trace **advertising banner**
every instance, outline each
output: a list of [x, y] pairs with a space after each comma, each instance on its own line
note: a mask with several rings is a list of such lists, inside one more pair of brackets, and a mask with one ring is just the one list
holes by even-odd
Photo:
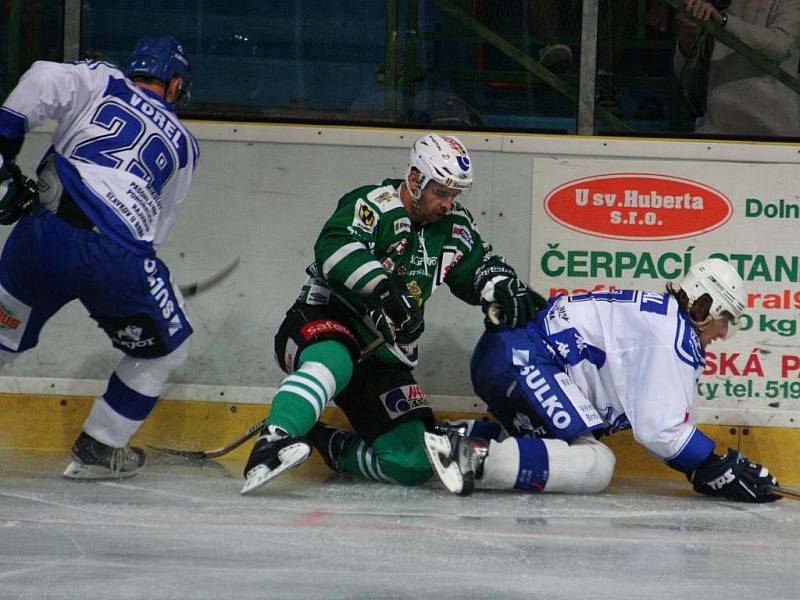
[[723, 408], [800, 409], [800, 346], [797, 341], [800, 298], [800, 176], [796, 165], [657, 161], [653, 160], [539, 157], [533, 158], [533, 189], [531, 279], [533, 287], [546, 296], [628, 288], [663, 291], [667, 282], [679, 280], [693, 262], [715, 256], [732, 262], [746, 282], [747, 310], [740, 332], [730, 340], [718, 340], [707, 348], [707, 367], [698, 384], [701, 406]]

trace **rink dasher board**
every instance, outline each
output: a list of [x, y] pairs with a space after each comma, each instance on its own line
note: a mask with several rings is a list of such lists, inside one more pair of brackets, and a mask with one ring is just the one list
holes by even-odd
[[[167, 447], [188, 450], [207, 450], [225, 446], [268, 415], [274, 388], [218, 388], [214, 386], [171, 385], [132, 441], [134, 445]], [[104, 392], [106, 381], [49, 379], [0, 377], [4, 393], [0, 393], [0, 448], [24, 451], [68, 451], [89, 412], [94, 397]], [[800, 479], [800, 430], [796, 413], [778, 410], [700, 410], [701, 429], [716, 441], [718, 453], [734, 447], [753, 460], [767, 465], [783, 484], [796, 487]], [[654, 459], [634, 440], [630, 430], [603, 438], [617, 456], [616, 477], [629, 477], [682, 480], [684, 476]], [[431, 396], [431, 403], [438, 418], [486, 418], [480, 402], [476, 397]], [[322, 419], [332, 424], [347, 425], [346, 418], [337, 407], [325, 409]], [[245, 462], [253, 442], [248, 442], [225, 456], [224, 460]]]
[[[199, 385], [195, 384], [168, 384], [161, 399], [232, 404], [246, 404], [269, 405], [277, 387]], [[698, 411], [699, 423], [757, 427], [779, 427], [800, 430], [800, 412], [775, 408], [742, 408], [732, 407], [716, 408], [702, 407], [702, 401]], [[106, 380], [63, 379], [59, 378], [0, 377], [0, 398], [4, 395], [84, 396], [94, 397], [103, 393], [108, 385]], [[434, 411], [473, 414], [484, 414], [485, 406], [476, 396], [432, 395], [428, 397]]]

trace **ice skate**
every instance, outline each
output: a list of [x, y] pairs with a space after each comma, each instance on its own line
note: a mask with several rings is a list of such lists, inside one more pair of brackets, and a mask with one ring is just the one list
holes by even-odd
[[71, 461], [63, 474], [64, 478], [79, 480], [97, 480], [130, 478], [137, 474], [138, 470], [145, 462], [145, 453], [141, 448], [127, 446], [122, 448], [113, 448], [95, 439], [82, 431], [71, 449]]
[[304, 437], [291, 437], [280, 429], [274, 428], [270, 432], [259, 437], [252, 450], [247, 464], [244, 470], [245, 482], [240, 495], [252, 495], [273, 479], [284, 472], [306, 461], [311, 451], [310, 441]]
[[446, 489], [458, 495], [467, 496], [473, 492], [475, 481], [481, 479], [483, 472], [483, 464], [488, 453], [489, 442], [480, 438], [461, 436], [457, 434], [441, 435], [425, 432], [422, 437], [428, 458], [437, 476]]
[[353, 436], [353, 432], [346, 429], [334, 427], [322, 422], [317, 422], [308, 434], [315, 449], [319, 452], [327, 466], [334, 471], [340, 471], [339, 465], [337, 459], [344, 451], [346, 444]]

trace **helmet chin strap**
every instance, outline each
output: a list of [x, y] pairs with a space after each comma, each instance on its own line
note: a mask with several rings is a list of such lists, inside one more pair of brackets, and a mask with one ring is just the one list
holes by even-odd
[[420, 210], [419, 203], [421, 199], [422, 193], [422, 187], [419, 183], [419, 178], [417, 182], [416, 190], [412, 190], [407, 177], [404, 183], [405, 186], [409, 192], [411, 199], [411, 205], [414, 211], [415, 217], [419, 218], [420, 214]]

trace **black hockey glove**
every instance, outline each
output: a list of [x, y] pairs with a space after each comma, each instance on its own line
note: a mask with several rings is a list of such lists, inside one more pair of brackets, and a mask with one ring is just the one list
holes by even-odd
[[0, 225], [10, 225], [35, 208], [39, 203], [38, 194], [35, 182], [22, 174], [19, 168], [13, 161], [0, 159]]
[[713, 453], [694, 471], [686, 475], [696, 492], [735, 501], [757, 503], [774, 502], [780, 497], [767, 491], [765, 485], [778, 485], [776, 480], [763, 465], [752, 463], [738, 451], [729, 448], [725, 455], [720, 456]]
[[11, 139], [4, 136], [0, 135], [0, 156], [2, 156], [4, 160], [13, 161], [16, 157], [20, 150], [24, 140], [24, 138]]
[[543, 298], [518, 279], [514, 278], [503, 280], [495, 284], [494, 291], [495, 300], [499, 305], [508, 328], [524, 327], [530, 320], [534, 319], [539, 310], [548, 304]]
[[486, 286], [494, 281], [506, 278], [517, 278], [516, 273], [512, 267], [504, 262], [503, 258], [497, 255], [493, 255], [484, 260], [476, 270], [473, 277], [473, 287], [475, 291], [479, 296], [483, 297]]
[[393, 278], [379, 283], [369, 298], [370, 316], [385, 342], [390, 345], [395, 343], [408, 344], [416, 340], [421, 334], [424, 329], [424, 324], [422, 312], [418, 303], [410, 294], [406, 286], [401, 280]]
[[[488, 321], [494, 325], [499, 324], [500, 320], [504, 320], [509, 328], [524, 327], [547, 303], [544, 298], [532, 290], [518, 278], [514, 270], [498, 256], [491, 256], [477, 269], [473, 279], [474, 288], [477, 294], [481, 296], [483, 309]], [[494, 296], [494, 302], [489, 302], [485, 299], [487, 295]]]

